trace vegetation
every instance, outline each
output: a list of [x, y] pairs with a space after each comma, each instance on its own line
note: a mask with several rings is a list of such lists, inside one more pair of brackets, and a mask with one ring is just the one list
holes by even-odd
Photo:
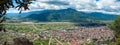
[[70, 30], [75, 28], [74, 24], [70, 23], [50, 23], [46, 24], [48, 23], [44, 23], [32, 24], [23, 24], [17, 23], [19, 24], [5, 24], [6, 29], [9, 30], [14, 30], [16, 32], [23, 33], [27, 33], [34, 32], [36, 30], [44, 31], [45, 30]]
[[[92, 14], [94, 13], [86, 13], [77, 11], [73, 9], [67, 8], [69, 9], [56, 10], [52, 10], [38, 11], [34, 12], [36, 13], [32, 12], [31, 13], [33, 14], [30, 14], [27, 16], [21, 19], [22, 21], [22, 19], [26, 21], [31, 20], [29, 21], [34, 20], [35, 20], [39, 22], [96, 22], [109, 21], [113, 20], [117, 17], [114, 15], [103, 14], [99, 15], [101, 13]], [[29, 19], [27, 20], [24, 19]], [[39, 13], [40, 12], [42, 13]]]
[[118, 16], [113, 23], [112, 22], [109, 26], [110, 29], [114, 30], [115, 34], [114, 32], [116, 38], [115, 42], [112, 44], [120, 45], [120, 16]]
[[[14, 8], [12, 7], [19, 8], [17, 9], [21, 11], [22, 8], [24, 8], [24, 10], [28, 10], [29, 8], [28, 9], [28, 4], [32, 3], [29, 1], [31, 0], [15, 0], [16, 3], [17, 4], [19, 5], [15, 6], [14, 6], [13, 2], [14, 0], [0, 0], [0, 18], [2, 18], [6, 13], [6, 11], [10, 8]], [[0, 21], [1, 23], [2, 21], [3, 20]]]
[[[33, 1], [31, 0], [0, 0], [0, 26], [2, 22], [7, 21], [4, 19], [6, 19], [4, 15], [6, 15], [7, 10], [10, 8], [14, 8], [14, 7], [18, 9], [18, 11], [19, 9], [21, 14], [22, 8], [25, 10], [29, 10], [28, 5], [28, 4], [32, 3], [29, 1]], [[6, 29], [4, 27], [0, 27], [0, 31], [4, 29], [2, 28]], [[18, 4], [16, 5], [18, 6], [14, 6], [15, 3]], [[13, 2], [15, 1], [15, 2], [14, 4]]]
[[[111, 24], [109, 26], [112, 30], [114, 30], [116, 34], [116, 37], [119, 37], [119, 34], [120, 34], [120, 16], [119, 16], [115, 19], [115, 21]], [[118, 36], [117, 36], [118, 35]]]
[[[22, 9], [24, 9], [24, 10], [29, 10], [29, 8], [28, 8], [28, 4], [32, 3], [30, 2], [31, 0], [0, 0], [0, 31], [4, 31], [4, 33], [2, 33], [3, 35], [1, 35], [1, 37], [4, 37], [5, 40], [4, 41], [0, 40], [0, 41], [2, 41], [3, 43], [0, 43], [0, 45], [9, 45], [9, 44], [7, 44], [8, 43], [7, 37], [10, 37], [6, 35], [9, 35], [8, 33], [5, 33], [6, 31], [4, 25], [2, 24], [1, 23], [3, 23], [5, 21], [5, 16], [4, 16], [9, 8], [13, 8], [14, 7], [17, 8], [18, 10], [20, 10], [20, 13], [21, 13]], [[22, 45], [29, 45], [31, 43], [27, 44], [26, 42], [29, 42], [29, 40], [26, 41], [21, 41], [21, 42], [23, 42], [23, 43], [21, 43]], [[14, 6], [14, 4], [13, 1], [15, 1], [16, 4], [17, 4], [17, 6]], [[12, 44], [12, 45], [17, 45], [20, 44], [19, 42], [18, 44]], [[21, 40], [21, 39], [17, 39], [17, 40]], [[4, 34], [6, 34], [5, 36]], [[16, 43], [16, 41], [14, 43]], [[33, 45], [32, 43], [31, 45]], [[20, 42], [20, 41], [17, 41]], [[1, 33], [1, 32], [0, 32]], [[24, 44], [23, 43], [24, 43]]]

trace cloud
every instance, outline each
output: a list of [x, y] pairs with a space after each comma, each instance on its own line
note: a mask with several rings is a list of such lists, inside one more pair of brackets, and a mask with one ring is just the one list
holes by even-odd
[[30, 4], [31, 9], [56, 9], [54, 10], [61, 9], [66, 9], [67, 8], [69, 4], [66, 2], [58, 1], [46, 0], [37, 0], [34, 4]]
[[48, 1], [44, 2], [44, 3], [56, 5], [69, 5], [69, 3], [68, 2], [58, 1]]
[[70, 8], [75, 9], [79, 11], [90, 12], [97, 12], [108, 13], [115, 14], [119, 14], [120, 13], [119, 9], [120, 11], [120, 5], [119, 7], [120, 1], [118, 0], [36, 0], [35, 2], [34, 0], [32, 4], [30, 4], [30, 8], [31, 10], [29, 11], [43, 10], [50, 9], [54, 10], [65, 9]]

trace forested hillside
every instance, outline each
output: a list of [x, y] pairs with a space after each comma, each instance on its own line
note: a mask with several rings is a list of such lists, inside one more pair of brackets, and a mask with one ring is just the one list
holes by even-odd
[[73, 9], [67, 8], [69, 9], [57, 10], [47, 10], [43, 11], [45, 13], [41, 13], [43, 12], [41, 11], [37, 11], [37, 13], [33, 13], [23, 18], [28, 19], [30, 19], [40, 21], [49, 22], [53, 21], [51, 22], [89, 22], [100, 21], [113, 20], [117, 17], [116, 16], [111, 14], [105, 14], [94, 12], [95, 13], [90, 13], [80, 12]]

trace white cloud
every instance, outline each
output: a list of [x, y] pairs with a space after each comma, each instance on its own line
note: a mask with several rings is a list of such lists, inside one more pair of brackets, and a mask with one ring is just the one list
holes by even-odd
[[79, 11], [83, 11], [83, 10], [87, 12], [101, 12], [106, 13], [119, 14], [120, 13], [119, 9], [120, 11], [120, 5], [119, 7], [120, 2], [116, 0], [98, 0], [100, 1], [92, 0], [36, 0], [38, 1], [34, 1], [33, 4], [30, 4], [30, 8], [31, 10], [29, 11], [42, 10], [50, 9], [57, 10], [62, 9], [71, 8], [75, 9]]
[[54, 10], [60, 9], [64, 9], [68, 7], [69, 6], [61, 5], [57, 5], [45, 3], [45, 2], [50, 1], [52, 0], [43, 0], [45, 1], [41, 0], [36, 0], [38, 1], [34, 3], [36, 4], [30, 4], [31, 9], [56, 9]]

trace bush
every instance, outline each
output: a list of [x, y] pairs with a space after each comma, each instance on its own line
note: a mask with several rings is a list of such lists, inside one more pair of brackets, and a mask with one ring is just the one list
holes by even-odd
[[109, 25], [109, 28], [115, 31], [116, 32], [120, 32], [120, 16], [118, 16], [115, 20], [114, 22]]
[[114, 22], [109, 25], [109, 28], [115, 31], [115, 35], [116, 37], [120, 37], [120, 16], [118, 16], [114, 21]]

